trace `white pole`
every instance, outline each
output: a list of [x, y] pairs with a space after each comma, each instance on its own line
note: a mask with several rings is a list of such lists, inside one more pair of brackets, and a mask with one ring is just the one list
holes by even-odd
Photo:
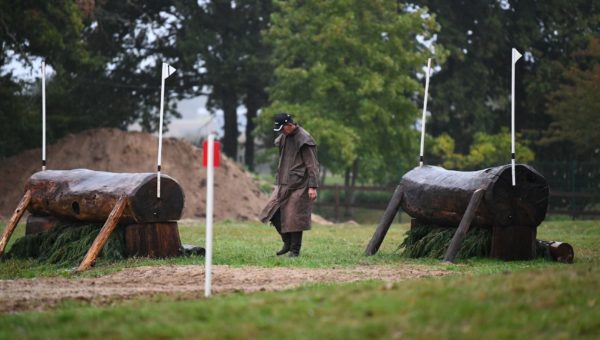
[[46, 100], [45, 77], [45, 60], [41, 63], [42, 83], [42, 131], [42, 171], [46, 171]]
[[160, 107], [159, 130], [158, 158], [157, 161], [157, 198], [161, 199], [160, 198], [160, 182], [161, 166], [162, 156], [161, 158], [162, 150], [162, 136], [163, 118], [164, 96], [165, 74], [165, 68], [166, 64], [164, 63], [162, 64], [161, 83], [161, 88]]
[[431, 58], [428, 58], [428, 61], [426, 75], [426, 79], [424, 99], [422, 117], [422, 129], [420, 145], [420, 166], [423, 166], [424, 156], [424, 144], [425, 132], [426, 116], [427, 106], [428, 92], [429, 82], [431, 63]]
[[516, 185], [515, 162], [515, 65], [516, 63], [522, 55], [515, 49], [513, 47], [512, 52], [511, 75], [511, 155], [512, 177], [512, 185], [514, 186]]
[[208, 137], [207, 172], [207, 186], [206, 209], [206, 241], [205, 264], [205, 297], [209, 297], [211, 294], [212, 266], [212, 246], [213, 230], [212, 226], [213, 218], [213, 184], [214, 162], [214, 135], [210, 133]]

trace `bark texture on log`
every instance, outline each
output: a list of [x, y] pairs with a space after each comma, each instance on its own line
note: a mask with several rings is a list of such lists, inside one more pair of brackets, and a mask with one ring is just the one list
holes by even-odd
[[30, 190], [32, 195], [29, 211], [36, 215], [52, 215], [64, 219], [95, 222], [104, 222], [121, 196], [126, 196], [129, 203], [119, 222], [124, 223], [162, 222], [178, 220], [181, 216], [184, 203], [184, 194], [180, 185], [173, 178], [161, 174], [161, 199], [156, 199], [156, 183], [157, 177], [155, 173], [116, 173], [95, 171], [83, 169], [57, 170], [38, 172], [31, 176], [26, 184], [26, 190]]
[[182, 247], [178, 230], [177, 222], [169, 222], [165, 223], [152, 223], [132, 224], [125, 227], [125, 238], [126, 250], [125, 252], [127, 257], [141, 257], [160, 258], [180, 256]]
[[516, 186], [512, 186], [510, 164], [478, 171], [472, 171], [468, 172], [447, 170], [441, 167], [425, 166], [415, 168], [404, 175], [400, 183], [404, 195], [401, 204], [402, 209], [412, 217], [417, 219], [421, 222], [450, 227], [458, 227], [472, 195], [478, 189], [483, 188], [486, 192], [482, 203], [477, 210], [473, 221], [473, 226], [480, 227], [492, 227], [525, 226], [533, 228], [537, 227], [544, 219], [547, 209], [549, 190], [547, 182], [544, 177], [532, 168], [526, 165], [518, 164], [516, 168]]

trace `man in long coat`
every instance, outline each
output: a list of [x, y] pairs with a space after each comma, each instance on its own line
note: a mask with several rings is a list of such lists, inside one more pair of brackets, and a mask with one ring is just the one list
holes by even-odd
[[277, 252], [277, 256], [289, 253], [289, 257], [297, 257], [300, 253], [303, 231], [310, 230], [312, 206], [317, 197], [317, 193], [319, 173], [319, 164], [317, 158], [316, 143], [309, 133], [293, 121], [292, 116], [286, 113], [279, 113], [274, 118], [275, 126], [273, 131], [280, 131], [281, 135], [276, 138], [275, 143], [279, 148], [280, 154], [275, 188], [268, 202], [258, 218], [264, 223], [271, 222], [280, 234], [284, 244], [281, 250]]

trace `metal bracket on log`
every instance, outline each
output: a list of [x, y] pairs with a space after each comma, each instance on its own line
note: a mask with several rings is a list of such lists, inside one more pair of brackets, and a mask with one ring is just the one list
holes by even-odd
[[402, 190], [400, 185], [398, 185], [389, 203], [372, 238], [366, 248], [364, 253], [366, 256], [370, 256], [376, 254], [380, 247], [400, 207], [402, 200], [403, 195]]
[[477, 210], [481, 202], [481, 200], [485, 191], [484, 189], [477, 189], [472, 195], [467, 208], [455, 233], [451, 241], [444, 258], [444, 262], [453, 262], [465, 238]]
[[0, 240], [0, 256], [2, 256], [10, 238], [12, 235], [18, 223], [23, 215], [31, 200], [31, 191], [27, 190], [24, 195], [14, 212], [5, 229]]
[[121, 196], [112, 210], [105, 223], [82, 261], [77, 270], [77, 272], [81, 272], [90, 268], [95, 261], [110, 235], [117, 225], [119, 221], [119, 219], [123, 214], [128, 202], [127, 196]]

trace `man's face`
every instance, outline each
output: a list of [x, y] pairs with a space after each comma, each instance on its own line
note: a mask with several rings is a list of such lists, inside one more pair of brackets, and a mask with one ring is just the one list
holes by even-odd
[[293, 124], [288, 124], [290, 123], [286, 124], [285, 124], [282, 129], [282, 133], [285, 135], [289, 135], [290, 134], [295, 130], [296, 126]]

